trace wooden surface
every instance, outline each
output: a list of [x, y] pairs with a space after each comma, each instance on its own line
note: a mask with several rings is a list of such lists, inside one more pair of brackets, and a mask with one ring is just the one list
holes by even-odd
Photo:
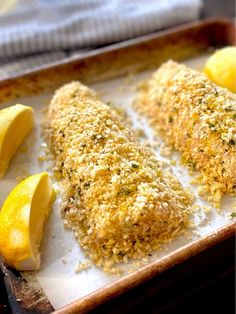
[[190, 314], [199, 313], [203, 314], [207, 313], [211, 314], [222, 313], [229, 314], [234, 313], [234, 265], [235, 259], [234, 255], [235, 241], [233, 237], [208, 250], [208, 251], [198, 255], [175, 267], [170, 269], [146, 283], [132, 290], [118, 298], [101, 306], [93, 313], [105, 313], [123, 314], [136, 313], [153, 313], [168, 314], [173, 313]]
[[[225, 313], [229, 314], [234, 313], [234, 303], [235, 287], [234, 283], [235, 269], [235, 239], [233, 237], [211, 249], [205, 254], [200, 254], [196, 257], [178, 266], [167, 271], [160, 276], [146, 283], [111, 301], [101, 306], [95, 313], [131, 313], [135, 312], [156, 313]], [[219, 0], [204, 0], [204, 9], [202, 13], [202, 17], [211, 16], [228, 16], [232, 17], [234, 14], [234, 1], [230, 0], [225, 1]], [[7, 303], [4, 285], [0, 277], [0, 313], [10, 313]]]

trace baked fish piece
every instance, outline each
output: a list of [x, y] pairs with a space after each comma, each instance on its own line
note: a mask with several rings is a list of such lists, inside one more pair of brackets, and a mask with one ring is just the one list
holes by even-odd
[[138, 111], [149, 118], [152, 126], [160, 133], [166, 143], [182, 153], [182, 158], [184, 162], [191, 164], [194, 170], [199, 170], [201, 174], [197, 180], [202, 186], [202, 193], [206, 192], [208, 200], [218, 207], [219, 207], [222, 195], [227, 193], [235, 196], [236, 182], [236, 98], [234, 94], [214, 84], [204, 75], [197, 71], [191, 69], [184, 65], [169, 61], [161, 66], [153, 75], [152, 77], [141, 85], [139, 94], [134, 104]]
[[50, 146], [55, 157], [57, 173], [68, 191], [64, 197], [63, 213], [65, 224], [74, 231], [75, 236], [86, 255], [90, 257], [95, 264], [112, 273], [114, 263], [125, 262], [131, 258], [142, 258], [152, 251], [159, 248], [160, 244], [173, 238], [188, 226], [189, 222], [190, 204], [192, 200], [191, 194], [183, 188], [174, 175], [157, 160], [154, 155], [136, 141], [131, 130], [126, 127], [116, 112], [99, 100], [94, 92], [79, 82], [72, 82], [57, 90], [49, 107], [49, 130]]

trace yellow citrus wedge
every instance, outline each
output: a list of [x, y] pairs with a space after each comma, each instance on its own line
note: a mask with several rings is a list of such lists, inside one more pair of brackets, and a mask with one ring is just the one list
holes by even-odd
[[0, 178], [5, 175], [7, 169], [11, 159], [16, 152], [19, 146], [27, 135], [31, 130], [33, 126], [33, 112], [32, 108], [24, 105], [16, 104], [16, 105], [0, 110]]
[[45, 223], [50, 211], [51, 205], [54, 199], [54, 190], [48, 173], [45, 172], [33, 175], [20, 182], [10, 193], [4, 203], [0, 213], [0, 252], [8, 264], [18, 270], [38, 270], [40, 265], [40, 252], [39, 250]]
[[208, 77], [208, 78], [214, 82], [218, 85], [226, 88], [232, 92], [236, 93], [236, 47], [226, 47], [217, 51], [210, 57], [206, 63], [204, 70], [204, 72]]

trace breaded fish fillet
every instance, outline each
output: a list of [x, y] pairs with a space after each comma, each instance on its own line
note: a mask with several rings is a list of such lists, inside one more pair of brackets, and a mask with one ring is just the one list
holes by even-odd
[[132, 132], [124, 126], [119, 117], [110, 107], [101, 102], [93, 91], [77, 81], [64, 86], [56, 91], [49, 108], [49, 128], [51, 148], [56, 158], [57, 172], [61, 175], [64, 185], [70, 188], [65, 198], [64, 211], [65, 224], [73, 230], [76, 238], [85, 252], [98, 266], [102, 266], [107, 271], [111, 271], [111, 265], [132, 258], [140, 258], [157, 249], [161, 242], [169, 240], [175, 236], [188, 225], [189, 215], [188, 207], [192, 199], [190, 193], [186, 191], [168, 169], [164, 169], [161, 163], [146, 149], [138, 144], [134, 138]]
[[198, 181], [202, 184], [203, 188], [208, 194], [208, 199], [219, 207], [221, 196], [226, 193], [234, 194], [236, 187], [236, 99], [235, 95], [224, 89], [215, 85], [204, 75], [183, 65], [170, 61], [161, 66], [148, 81], [141, 85], [139, 94], [134, 104], [138, 111], [150, 118], [152, 126], [160, 133], [167, 144], [182, 152], [183, 161], [190, 163], [195, 170], [199, 170], [201, 174]]

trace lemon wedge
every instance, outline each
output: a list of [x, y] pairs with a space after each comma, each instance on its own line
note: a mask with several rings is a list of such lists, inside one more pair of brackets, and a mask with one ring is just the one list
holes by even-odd
[[39, 249], [46, 220], [49, 214], [51, 205], [54, 199], [54, 192], [50, 178], [47, 172], [36, 174], [27, 178], [17, 185], [9, 194], [0, 212], [0, 252], [8, 264], [18, 270], [38, 270], [40, 266], [40, 254]]
[[16, 104], [16, 105], [0, 110], [0, 178], [5, 175], [7, 169], [10, 161], [13, 156], [24, 139], [31, 130], [33, 126], [33, 112], [32, 108], [24, 105]]
[[217, 51], [210, 57], [206, 63], [204, 70], [204, 72], [208, 77], [208, 78], [214, 82], [218, 85], [226, 88], [232, 92], [236, 93], [236, 47], [226, 47]]

